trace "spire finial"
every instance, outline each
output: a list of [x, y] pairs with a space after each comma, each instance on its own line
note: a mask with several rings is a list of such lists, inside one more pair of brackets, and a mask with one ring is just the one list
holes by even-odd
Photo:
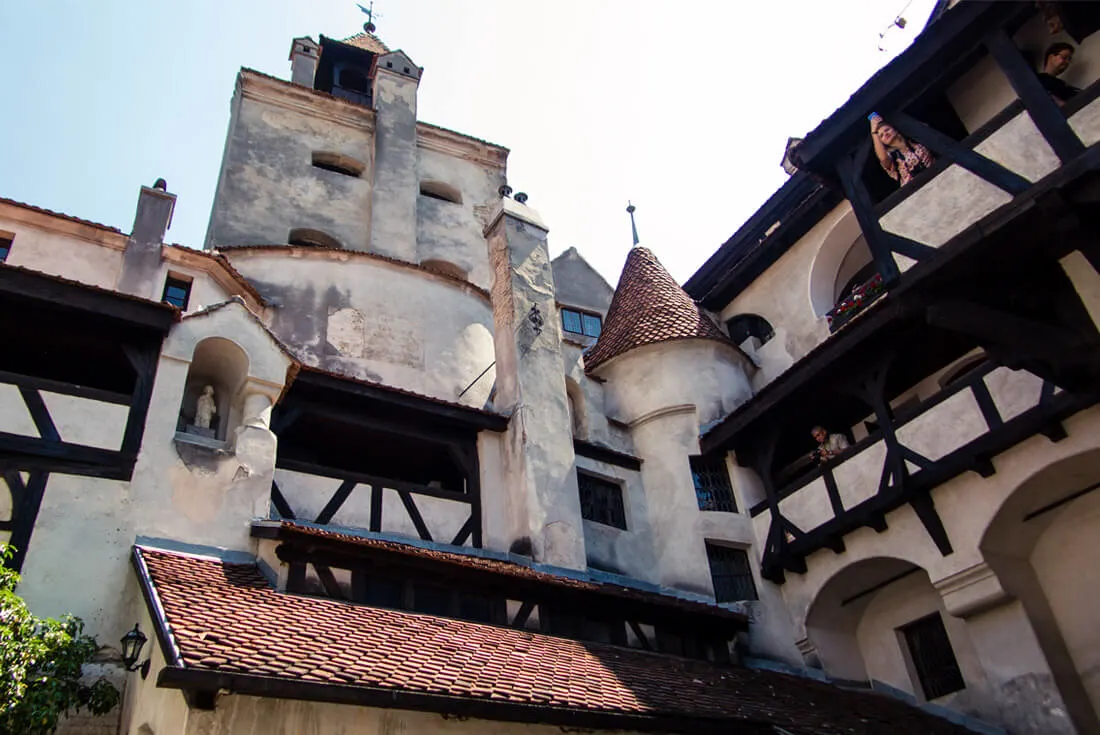
[[381, 15], [375, 15], [373, 9], [374, 0], [370, 0], [369, 7], [365, 7], [361, 4], [357, 3], [357, 7], [365, 14], [367, 15], [367, 21], [363, 27], [365, 32], [369, 33], [373, 33], [376, 29], [374, 22], [375, 17], [381, 18]]
[[632, 229], [633, 245], [637, 246], [640, 242], [635, 222], [634, 213], [636, 208], [628, 199], [628, 207], [625, 209], [630, 216]]

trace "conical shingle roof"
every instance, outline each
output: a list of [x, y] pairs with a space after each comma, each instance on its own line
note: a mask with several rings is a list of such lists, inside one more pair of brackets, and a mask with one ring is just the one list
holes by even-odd
[[603, 363], [636, 347], [673, 340], [698, 338], [716, 340], [732, 345], [728, 339], [676, 282], [649, 249], [635, 246], [629, 253], [604, 322], [599, 340], [585, 355], [585, 369], [591, 371]]

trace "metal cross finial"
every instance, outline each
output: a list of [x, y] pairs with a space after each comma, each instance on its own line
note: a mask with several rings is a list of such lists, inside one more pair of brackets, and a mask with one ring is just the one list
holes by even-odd
[[633, 241], [633, 245], [637, 246], [640, 242], [635, 222], [634, 213], [636, 208], [628, 199], [628, 207], [625, 209], [630, 216], [632, 229]]
[[374, 0], [370, 0], [369, 7], [365, 7], [361, 4], [357, 3], [357, 7], [365, 14], [366, 14], [368, 19], [364, 26], [364, 30], [368, 33], [372, 33], [377, 29], [373, 21], [376, 17], [381, 18], [381, 14], [375, 14], [373, 8]]

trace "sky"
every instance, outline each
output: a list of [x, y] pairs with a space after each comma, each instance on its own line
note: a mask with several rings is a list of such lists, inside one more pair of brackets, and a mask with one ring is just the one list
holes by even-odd
[[[403, 49], [424, 71], [418, 97], [418, 119], [509, 147], [508, 182], [523, 193], [549, 226], [552, 255], [574, 246], [614, 285], [631, 244], [627, 200], [634, 202], [640, 238], [682, 283], [787, 179], [780, 165], [786, 139], [809, 132], [910, 41], [923, 26], [935, 0], [679, 0], [376, 0], [378, 36], [392, 49]], [[0, 26], [6, 31], [0, 54], [0, 196], [130, 230], [140, 186], [163, 176], [178, 199], [168, 241], [201, 248], [217, 181], [236, 76], [241, 66], [289, 79], [288, 51], [294, 36], [343, 38], [359, 32], [365, 18], [352, 0], [189, 0], [180, 3], [139, 0], [2, 0]], [[901, 12], [909, 23], [880, 36]]]

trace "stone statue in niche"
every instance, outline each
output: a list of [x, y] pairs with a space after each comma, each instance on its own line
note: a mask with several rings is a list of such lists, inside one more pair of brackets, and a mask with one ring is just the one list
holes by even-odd
[[194, 423], [187, 427], [188, 432], [211, 438], [215, 437], [216, 432], [212, 425], [217, 411], [213, 385], [206, 385], [197, 399], [194, 418]]

